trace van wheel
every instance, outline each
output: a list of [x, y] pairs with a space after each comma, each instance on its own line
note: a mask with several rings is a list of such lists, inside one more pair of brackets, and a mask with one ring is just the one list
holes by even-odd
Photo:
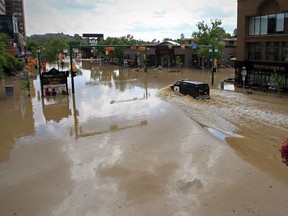
[[176, 92], [180, 92], [179, 86], [174, 86], [174, 91]]

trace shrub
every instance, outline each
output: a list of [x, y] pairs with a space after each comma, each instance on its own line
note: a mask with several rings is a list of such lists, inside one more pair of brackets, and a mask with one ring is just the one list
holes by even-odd
[[285, 139], [280, 150], [281, 155], [282, 159], [282, 162], [286, 164], [287, 167], [288, 165], [288, 138], [286, 139]]

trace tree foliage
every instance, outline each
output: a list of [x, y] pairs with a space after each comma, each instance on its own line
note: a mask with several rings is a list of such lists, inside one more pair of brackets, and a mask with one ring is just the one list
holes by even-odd
[[25, 63], [22, 58], [17, 58], [5, 52], [4, 48], [5, 42], [8, 37], [6, 34], [1, 33], [0, 36], [0, 79], [3, 79], [5, 76], [5, 74], [11, 75], [11, 71], [16, 70], [16, 71], [21, 70], [25, 67]]
[[62, 38], [55, 38], [45, 43], [44, 48], [45, 46], [45, 51], [43, 53], [43, 57], [45, 57], [48, 62], [52, 62], [57, 60], [58, 57], [57, 56], [59, 52], [63, 52], [64, 49], [69, 49], [69, 46], [68, 41]]
[[30, 97], [30, 92], [32, 85], [33, 82], [32, 81], [28, 74], [29, 73], [25, 73], [24, 79], [23, 80], [23, 84], [22, 82], [23, 86], [23, 88], [25, 91], [26, 89], [28, 93], [28, 97]]
[[[127, 36], [123, 36], [119, 38], [109, 37], [108, 36], [105, 40], [101, 40], [99, 43], [99, 45], [120, 45], [120, 46], [115, 48], [115, 50], [110, 52], [109, 57], [114, 58], [124, 59], [124, 52], [127, 47], [123, 46], [126, 45], [133, 46], [140, 45], [144, 44], [144, 42], [139, 40], [135, 40], [133, 36], [129, 34]], [[106, 48], [104, 47], [100, 47], [96, 49], [96, 52], [102, 56], [102, 57], [106, 56]], [[124, 47], [121, 47], [122, 46]]]
[[[63, 52], [63, 49], [69, 49], [69, 44], [78, 45], [88, 45], [88, 40], [83, 38], [75, 33], [73, 39], [65, 37], [55, 37], [51, 38], [47, 37], [28, 37], [28, 50], [32, 52], [33, 56], [37, 56], [37, 48], [42, 47], [46, 48], [41, 51], [41, 56], [45, 57], [48, 62], [52, 62], [57, 60], [58, 51]], [[101, 45], [129, 45], [133, 46], [135, 45], [150, 44], [150, 42], [146, 42], [139, 40], [134, 39], [133, 35], [128, 34], [128, 35], [117, 38], [113, 37], [108, 37], [99, 41], [98, 44]], [[115, 51], [110, 51], [109, 57], [122, 59], [124, 56], [125, 46], [115, 48]], [[91, 48], [94, 54], [98, 56], [106, 57], [106, 47], [98, 47], [96, 48]], [[155, 38], [152, 42], [157, 42]]]
[[[218, 51], [216, 55], [216, 57], [218, 60], [222, 58], [223, 54], [223, 50], [224, 46], [222, 42], [224, 38], [231, 38], [230, 34], [225, 32], [225, 30], [221, 27], [222, 23], [222, 21], [217, 19], [215, 21], [211, 20], [210, 23], [212, 25], [208, 26], [204, 21], [197, 23], [198, 31], [192, 32], [192, 37], [194, 37], [194, 43], [198, 44], [199, 45], [214, 45], [215, 47]], [[202, 56], [206, 58], [210, 59], [211, 54], [210, 54], [208, 49], [206, 48], [200, 48], [199, 53]]]
[[233, 32], [233, 33], [232, 37], [235, 38], [237, 38], [237, 28], [235, 28]]
[[63, 53], [64, 48], [65, 49], [69, 50], [69, 43], [73, 44], [74, 45], [87, 44], [87, 41], [77, 34], [74, 35], [74, 37], [68, 37], [67, 35], [57, 34], [57, 37], [36, 37], [37, 36], [32, 37], [28, 37], [27, 44], [27, 48], [32, 54], [32, 56], [37, 56], [37, 49], [42, 47], [41, 52], [41, 56], [45, 57], [48, 62], [53, 62], [57, 60], [58, 59], [57, 57], [59, 52]]
[[271, 77], [271, 80], [278, 93], [282, 93], [281, 92], [283, 89], [285, 82], [285, 78], [281, 74], [276, 72], [275, 70]]
[[183, 64], [179, 55], [178, 57], [177, 55], [176, 60], [176, 65], [177, 71], [181, 71], [181, 70], [183, 66]]

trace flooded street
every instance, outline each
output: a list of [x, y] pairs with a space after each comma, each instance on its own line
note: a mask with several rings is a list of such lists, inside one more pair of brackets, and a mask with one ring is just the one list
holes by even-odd
[[[81, 72], [75, 79], [75, 96], [71, 92], [71, 80], [68, 78], [69, 96], [62, 95], [41, 98], [39, 77], [34, 80], [30, 99], [24, 91], [19, 78], [2, 81], [0, 92], [0, 136], [0, 215], [43, 216], [130, 216], [176, 216], [211, 215], [216, 216], [235, 215], [284, 216], [288, 214], [288, 167], [282, 163], [279, 150], [284, 139], [288, 137], [288, 96], [253, 91], [253, 94], [248, 94], [241, 89], [235, 89], [233, 84], [225, 83], [224, 91], [220, 89], [221, 80], [235, 76], [232, 68], [219, 70], [215, 75], [215, 84], [211, 86], [211, 71], [186, 69], [180, 73], [148, 68], [148, 73], [111, 65], [100, 65], [95, 61], [84, 61], [76, 63]], [[211, 89], [209, 100], [198, 100], [173, 92], [168, 86], [180, 79], [191, 79], [207, 82]], [[4, 85], [14, 85], [14, 97], [5, 98]]]

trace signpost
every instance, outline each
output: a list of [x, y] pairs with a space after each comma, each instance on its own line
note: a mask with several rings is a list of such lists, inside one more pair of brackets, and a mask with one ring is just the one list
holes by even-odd
[[41, 75], [41, 81], [42, 79], [41, 85], [41, 89], [46, 88], [44, 89], [51, 88], [65, 88], [66, 94], [68, 94], [68, 90], [67, 79], [68, 72], [61, 72], [57, 70], [54, 68], [52, 68], [49, 72], [43, 73]]

